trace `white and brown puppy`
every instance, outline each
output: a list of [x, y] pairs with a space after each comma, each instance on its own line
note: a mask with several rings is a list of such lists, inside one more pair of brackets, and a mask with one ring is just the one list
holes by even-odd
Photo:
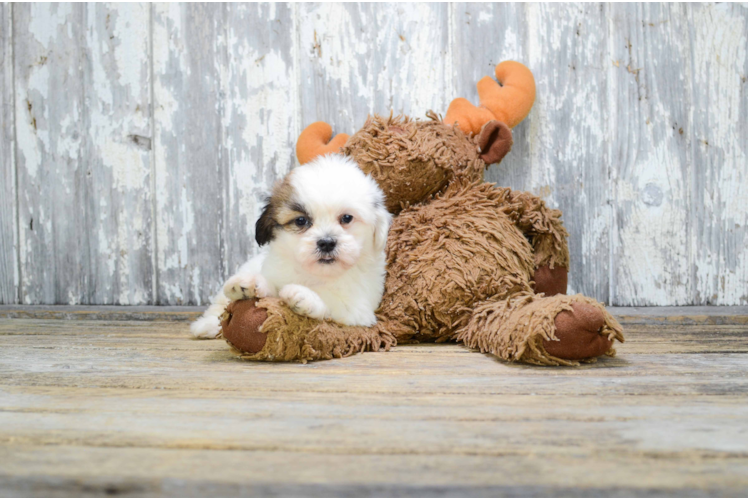
[[376, 323], [375, 312], [383, 296], [385, 273], [385, 246], [391, 218], [385, 207], [383, 193], [375, 181], [360, 170], [354, 161], [342, 155], [326, 155], [293, 170], [274, 189], [256, 225], [256, 241], [261, 246], [260, 253], [242, 266], [236, 274], [229, 278], [204, 315], [191, 325], [193, 336], [213, 339], [220, 331], [219, 317], [230, 301], [256, 297], [279, 297], [299, 314], [318, 319], [331, 319], [345, 325], [370, 326]]

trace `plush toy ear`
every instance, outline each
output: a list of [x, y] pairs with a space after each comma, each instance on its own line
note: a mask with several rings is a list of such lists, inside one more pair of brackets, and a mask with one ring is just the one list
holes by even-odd
[[486, 123], [482, 128], [478, 137], [477, 144], [480, 150], [479, 155], [487, 165], [498, 163], [502, 160], [511, 149], [513, 142], [511, 130], [506, 124], [496, 120], [493, 120]]

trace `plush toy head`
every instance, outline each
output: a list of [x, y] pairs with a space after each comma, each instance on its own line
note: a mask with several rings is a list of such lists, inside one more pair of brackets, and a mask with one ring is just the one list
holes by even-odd
[[[403, 205], [417, 203], [441, 191], [456, 177], [481, 181], [486, 165], [478, 146], [479, 140], [483, 140], [485, 154], [496, 156], [506, 154], [511, 146], [511, 133], [506, 126], [494, 121], [484, 127], [485, 132], [476, 137], [467, 136], [458, 128], [448, 126], [441, 122], [435, 114], [429, 113], [429, 121], [413, 120], [407, 117], [392, 117], [370, 116], [362, 128], [348, 139], [341, 151], [355, 160], [363, 171], [373, 176], [385, 193], [388, 210], [396, 214]], [[501, 129], [503, 134], [493, 133]]]
[[475, 107], [464, 99], [454, 99], [443, 122], [435, 113], [429, 112], [427, 122], [400, 116], [387, 118], [376, 115], [369, 117], [363, 127], [351, 137], [341, 133], [331, 140], [332, 131], [328, 124], [320, 122], [312, 124], [303, 131], [297, 144], [297, 156], [302, 164], [322, 154], [338, 149], [355, 160], [363, 170], [375, 178], [386, 195], [388, 211], [398, 213], [403, 205], [418, 203], [443, 190], [454, 179], [481, 181], [487, 165], [499, 162], [511, 150], [512, 136], [508, 123], [515, 125], [526, 116], [533, 104], [535, 92], [534, 81], [528, 69], [519, 63], [508, 61], [497, 66], [496, 71], [499, 83], [486, 76], [477, 84], [482, 107]]

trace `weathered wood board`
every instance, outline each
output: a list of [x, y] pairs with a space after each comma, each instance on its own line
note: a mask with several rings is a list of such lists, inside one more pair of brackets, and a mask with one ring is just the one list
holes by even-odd
[[103, 304], [136, 304], [152, 302], [150, 162], [149, 6], [133, 4], [109, 7], [103, 4], [14, 4], [15, 102], [20, 238], [21, 298], [24, 303]]
[[693, 162], [690, 216], [692, 223], [691, 253], [693, 262], [691, 278], [693, 284], [691, 301], [709, 304], [747, 303], [748, 299], [748, 209], [745, 186], [748, 178], [748, 8], [745, 4], [710, 5], [691, 13], [689, 31], [692, 46], [700, 49], [693, 51], [692, 102], [692, 146]]
[[153, 4], [153, 39], [154, 157], [156, 208], [156, 302], [160, 304], [198, 303], [209, 296], [208, 284], [218, 283], [225, 272], [223, 258], [223, 220], [225, 184], [224, 140], [221, 115], [223, 104], [221, 77], [225, 54], [225, 36], [223, 10], [220, 4], [171, 4]]
[[450, 100], [450, 83], [452, 76], [449, 46], [449, 26], [448, 3], [376, 4], [361, 3], [337, 4], [333, 3], [317, 4], [305, 3], [298, 6], [299, 63], [301, 111], [301, 127], [320, 120], [334, 124], [336, 132], [352, 133], [361, 127], [369, 113], [388, 114], [390, 110], [422, 118], [429, 109], [444, 113]]
[[18, 280], [17, 215], [14, 122], [13, 72], [12, 15], [13, 6], [9, 3], [1, 3], [0, 8], [0, 200], [0, 304], [10, 304], [18, 302]]
[[489, 168], [486, 179], [514, 188], [533, 191], [561, 210], [570, 233], [571, 266], [570, 289], [614, 305], [748, 305], [748, 209], [743, 200], [748, 183], [748, 9], [744, 4], [260, 4], [248, 5], [46, 4], [2, 6], [2, 125], [0, 129], [0, 303], [55, 304], [205, 304], [231, 272], [257, 250], [253, 226], [270, 185], [295, 166], [294, 141], [301, 129], [317, 119], [330, 122], [336, 132], [354, 132], [370, 113], [404, 113], [423, 118], [429, 108], [443, 114], [452, 98], [462, 96], [476, 102], [475, 83], [503, 59], [526, 62], [537, 78], [537, 101], [527, 120], [514, 129], [515, 149], [501, 165]]
[[293, 6], [289, 4], [228, 4], [226, 8], [227, 60], [225, 89], [226, 99], [223, 120], [225, 159], [227, 182], [224, 203], [226, 208], [223, 221], [224, 239], [223, 260], [226, 264], [225, 272], [232, 273], [258, 251], [255, 239], [255, 225], [271, 186], [294, 166], [295, 144], [299, 129], [297, 100], [299, 91], [294, 62], [295, 20]]
[[[245, 362], [234, 357], [224, 342], [190, 340], [185, 322], [15, 319], [0, 321], [0, 495], [111, 495], [134, 496], [175, 495], [429, 495], [609, 496], [616, 495], [745, 496], [748, 492], [748, 381], [748, 329], [745, 310], [734, 310], [734, 319], [713, 307], [696, 314], [670, 309], [653, 314], [618, 308], [617, 314], [627, 325], [627, 341], [613, 358], [575, 368], [553, 368], [504, 363], [456, 345], [419, 345], [304, 365]], [[722, 318], [723, 325], [708, 324], [707, 318]]]

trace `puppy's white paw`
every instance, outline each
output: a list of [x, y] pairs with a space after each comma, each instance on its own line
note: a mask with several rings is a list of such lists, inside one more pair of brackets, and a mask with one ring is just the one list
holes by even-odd
[[230, 301], [254, 298], [261, 298], [273, 295], [273, 291], [271, 286], [265, 278], [261, 275], [235, 275], [228, 279], [224, 287], [223, 292]]
[[221, 326], [219, 318], [215, 316], [206, 316], [201, 317], [190, 325], [191, 332], [194, 337], [200, 339], [215, 339], [221, 330]]
[[310, 289], [301, 285], [290, 284], [283, 287], [279, 294], [280, 298], [297, 314], [317, 319], [324, 319], [327, 311], [326, 306], [320, 297]]

